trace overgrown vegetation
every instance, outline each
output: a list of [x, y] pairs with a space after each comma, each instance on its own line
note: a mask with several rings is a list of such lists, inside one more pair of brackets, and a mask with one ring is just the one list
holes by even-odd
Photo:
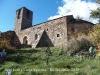
[[92, 30], [91, 32], [90, 30], [88, 37], [89, 35], [89, 41], [90, 41], [98, 47], [97, 51], [99, 56], [100, 52], [100, 25], [95, 25]]
[[[72, 36], [74, 35], [71, 36], [73, 39], [69, 40], [68, 43], [66, 50], [67, 51], [71, 51], [73, 54], [73, 51], [75, 55], [76, 52], [86, 52], [87, 51], [88, 52], [90, 46], [95, 45], [97, 49], [96, 48], [98, 56], [100, 53], [100, 25], [94, 25], [92, 29], [88, 31], [90, 32], [86, 35], [85, 35], [81, 33], [78, 34], [77, 37]], [[73, 37], [74, 37], [75, 38], [73, 38]]]
[[4, 38], [5, 39], [0, 40], [0, 50], [1, 52], [3, 48], [4, 49], [8, 52], [9, 51], [13, 51], [15, 48], [11, 46], [10, 42], [8, 41], [10, 40], [8, 40]]
[[57, 47], [51, 47], [50, 49], [52, 52], [53, 53], [52, 56], [49, 57], [49, 63], [50, 64], [46, 65], [46, 54], [45, 52], [46, 48], [42, 48], [28, 49], [22, 49], [12, 54], [7, 54], [6, 62], [4, 62], [0, 60], [0, 73], [1, 75], [5, 75], [6, 71], [9, 69], [13, 70], [12, 73], [12, 75], [67, 75], [65, 74], [69, 75], [73, 74], [71, 75], [99, 75], [100, 73], [99, 68], [100, 70], [99, 64], [100, 66], [100, 60], [99, 58], [93, 59], [88, 59], [83, 56], [79, 57], [71, 57], [65, 54], [63, 55], [59, 55], [61, 51], [61, 48]]
[[100, 0], [96, 0], [96, 3], [98, 3], [98, 8], [95, 10], [91, 10], [90, 17], [93, 18], [98, 19], [98, 23], [100, 24]]
[[74, 52], [77, 51], [88, 51], [88, 49], [91, 45], [92, 44], [91, 41], [88, 40], [88, 36], [84, 35], [82, 35], [76, 38], [74, 38], [68, 41], [68, 45], [66, 50], [69, 51], [69, 50], [73, 50]]

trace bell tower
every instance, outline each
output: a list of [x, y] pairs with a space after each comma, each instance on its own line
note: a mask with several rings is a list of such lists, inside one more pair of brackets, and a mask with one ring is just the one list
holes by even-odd
[[16, 12], [15, 25], [14, 30], [18, 36], [18, 33], [22, 30], [27, 28], [32, 27], [32, 20], [33, 12], [25, 7], [21, 7], [23, 8], [18, 9]]

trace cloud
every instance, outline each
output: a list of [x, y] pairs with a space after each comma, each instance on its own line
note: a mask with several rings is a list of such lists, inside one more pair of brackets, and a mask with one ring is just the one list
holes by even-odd
[[88, 1], [87, 3], [85, 0], [84, 1], [80, 0], [62, 0], [63, 6], [59, 6], [58, 9], [57, 14], [53, 15], [55, 16], [51, 16], [47, 19], [50, 20], [63, 16], [68, 15], [73, 15], [74, 17], [74, 18], [78, 16], [79, 14], [80, 18], [81, 16], [83, 20], [85, 20], [89, 21], [93, 23], [97, 23], [98, 22], [97, 19], [95, 19], [89, 18], [91, 10], [94, 10], [98, 8], [97, 4], [93, 2]]

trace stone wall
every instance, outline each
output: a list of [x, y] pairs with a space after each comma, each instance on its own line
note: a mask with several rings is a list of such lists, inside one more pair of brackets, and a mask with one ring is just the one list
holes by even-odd
[[13, 47], [17, 48], [21, 48], [21, 45], [19, 40], [18, 37], [17, 37], [15, 32], [13, 31], [9, 31], [1, 33], [0, 40], [0, 44], [4, 44], [6, 47], [6, 44], [8, 44], [12, 46]]
[[70, 36], [70, 34], [76, 35], [82, 32], [86, 34], [90, 31], [88, 30], [91, 30], [94, 24], [91, 23], [86, 21], [80, 20], [82, 21], [77, 21], [68, 23], [68, 28], [67, 26], [68, 34], [68, 40]]
[[14, 31], [15, 31], [18, 36], [20, 32], [20, 31], [29, 27], [32, 27], [32, 20], [33, 12], [30, 10], [24, 7], [21, 8], [16, 11], [15, 24]]
[[[19, 40], [21, 43], [21, 44], [25, 44], [30, 45], [33, 47], [42, 46], [42, 43], [44, 47], [47, 44], [51, 46], [51, 44], [54, 46], [60, 46], [67, 45], [67, 41], [68, 41], [70, 36], [69, 33], [71, 32], [74, 36], [77, 33], [82, 32], [89, 29], [87, 28], [90, 28], [91, 29], [93, 25], [92, 23], [85, 21], [81, 20], [77, 21], [78, 20], [74, 19], [72, 15], [70, 15], [62, 17], [52, 20], [38, 24], [34, 26], [32, 26], [32, 16], [33, 12], [24, 7], [21, 8], [16, 11], [15, 29], [13, 30], [15, 31], [17, 36], [18, 36]], [[40, 41], [43, 41], [43, 44], [42, 42]]]
[[35, 37], [36, 33], [38, 36], [41, 35], [40, 31], [43, 30], [45, 30], [49, 38], [53, 44], [54, 46], [58, 46], [65, 45], [67, 42], [67, 28], [66, 21], [66, 17], [62, 17], [62, 18], [57, 19], [42, 23], [32, 27], [25, 29], [20, 31], [19, 36], [18, 34], [19, 39], [23, 45], [23, 39], [26, 35], [28, 42], [29, 46], [30, 45], [34, 44], [35, 40], [36, 42]]

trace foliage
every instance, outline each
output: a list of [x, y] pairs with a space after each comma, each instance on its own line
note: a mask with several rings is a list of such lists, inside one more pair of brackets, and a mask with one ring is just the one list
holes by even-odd
[[96, 0], [96, 3], [100, 4], [100, 0]]
[[[90, 14], [90, 16], [91, 18], [95, 18], [99, 19], [98, 21], [100, 24], [100, 7], [99, 6], [96, 10], [92, 10]], [[97, 3], [100, 4], [100, 0], [97, 0]]]
[[93, 44], [98, 48], [96, 49], [98, 54], [100, 55], [100, 25], [95, 25], [92, 30], [93, 31], [90, 31], [88, 35], [89, 39], [89, 41], [93, 42], [91, 43]]
[[90, 42], [88, 36], [81, 33], [80, 34], [82, 35], [79, 35], [75, 38], [70, 39], [68, 42], [67, 48], [66, 51], [71, 51], [71, 53], [74, 52], [79, 51], [77, 52], [82, 51], [88, 51], [88, 49], [91, 45], [91, 40]]
[[[99, 68], [100, 70], [100, 56], [96, 56], [96, 58], [94, 59], [87, 58], [84, 56], [69, 56], [76, 50], [80, 50], [85, 49], [83, 50], [88, 50], [89, 46], [91, 46], [93, 43], [97, 45], [98, 46], [98, 50], [100, 50], [100, 25], [95, 25], [91, 31], [89, 31], [88, 36], [83, 35], [76, 36], [78, 37], [69, 41], [68, 49], [68, 51], [66, 47], [55, 47], [50, 47], [50, 50], [52, 53], [51, 57], [50, 55], [48, 60], [49, 62], [47, 66], [46, 63], [46, 59], [47, 57], [46, 52], [45, 54], [47, 48], [46, 47], [38, 48], [25, 48], [18, 50], [13, 50], [15, 51], [11, 54], [12, 53], [7, 53], [6, 61], [5, 62], [0, 59], [0, 73], [1, 75], [5, 75], [5, 74], [8, 69], [12, 69], [12, 75], [67, 75], [65, 74], [70, 75], [99, 75], [100, 73]], [[7, 48], [10, 47], [9, 41], [5, 40], [4, 42], [3, 40], [2, 47], [0, 46], [2, 48], [7, 47]], [[65, 48], [66, 48], [66, 52], [65, 53]]]
[[[12, 70], [12, 75], [66, 75], [67, 72], [67, 75], [90, 75], [95, 74], [93, 75], [98, 75], [98, 73], [100, 73], [98, 70], [99, 68], [100, 70], [99, 64], [100, 66], [100, 59], [96, 58], [98, 59], [93, 59], [91, 60], [84, 57], [74, 57], [68, 56], [61, 54], [63, 55], [59, 55], [60, 51], [59, 50], [63, 48], [55, 47], [50, 47], [50, 51], [51, 50], [53, 54], [54, 55], [50, 56], [49, 61], [49, 65], [46, 65], [46, 59], [45, 55], [46, 56], [45, 52], [46, 48], [39, 48], [29, 49], [31, 48], [26, 49], [22, 49], [18, 51], [14, 51], [16, 52], [12, 54], [8, 54], [6, 60], [7, 61], [3, 63], [0, 63], [0, 74], [5, 75], [5, 74], [7, 70], [8, 69], [12, 69], [13, 71]], [[1, 62], [1, 59], [0, 61]], [[39, 70], [41, 71], [38, 71]]]
[[96, 25], [92, 28], [92, 32], [91, 30], [88, 35], [90, 40], [91, 41], [95, 43], [96, 44], [100, 43], [100, 25]]
[[90, 14], [91, 19], [92, 18], [96, 18], [99, 19], [98, 21], [100, 24], [100, 12], [100, 8], [95, 9], [97, 10], [92, 10]]
[[72, 36], [72, 40], [71, 38], [68, 42], [68, 43], [66, 51], [68, 51], [67, 54], [70, 50], [70, 53], [75, 54], [75, 52], [78, 52], [78, 54], [81, 50], [81, 52], [84, 51], [88, 51], [88, 50], [91, 45], [95, 45], [96, 47], [96, 51], [99, 56], [100, 56], [100, 25], [98, 24], [99, 25], [94, 25], [92, 29], [88, 31], [90, 32], [86, 35], [85, 35], [81, 33], [81, 36], [79, 32], [78, 36], [75, 38], [73, 38], [75, 36]]
[[100, 8], [97, 8], [97, 10], [93, 10], [90, 14], [91, 14], [90, 17], [95, 18], [100, 18]]
[[11, 46], [10, 41], [4, 38], [4, 39], [0, 41], [0, 50], [1, 52], [4, 48], [6, 51], [11, 51], [15, 49], [15, 48]]

